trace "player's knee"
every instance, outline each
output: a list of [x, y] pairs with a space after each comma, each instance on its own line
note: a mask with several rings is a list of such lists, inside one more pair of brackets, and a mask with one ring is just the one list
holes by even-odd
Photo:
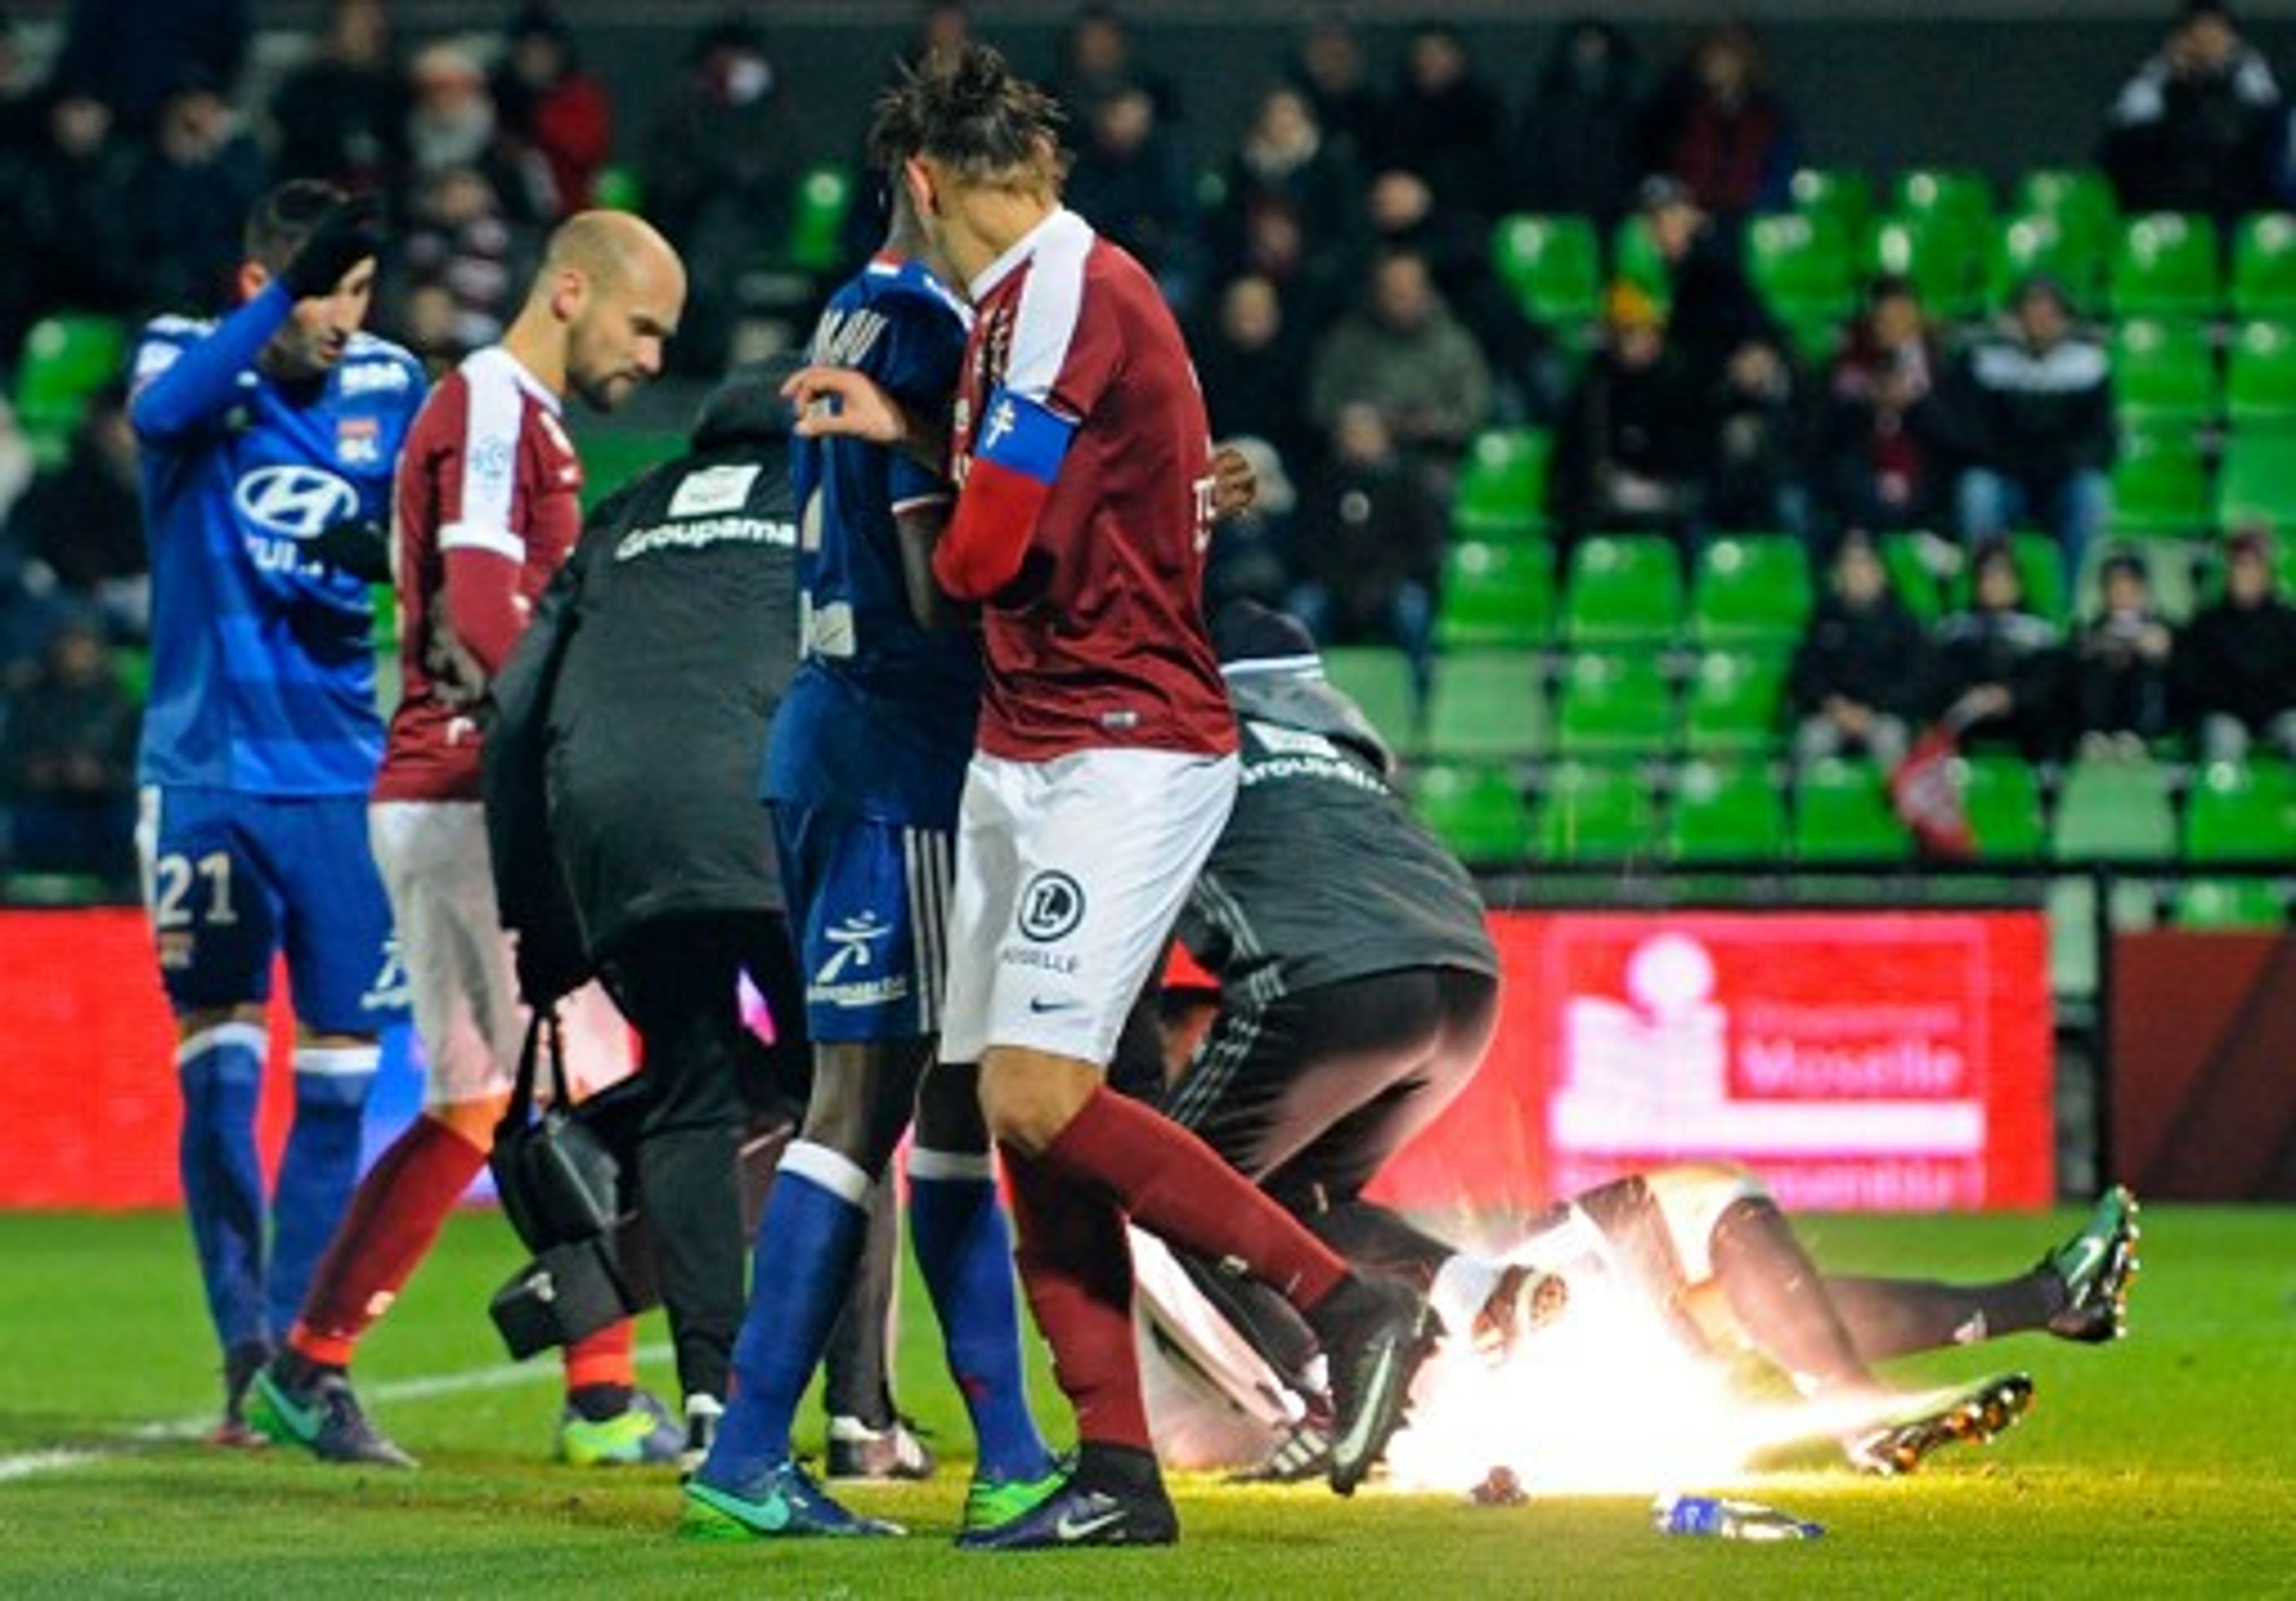
[[1054, 1143], [1099, 1085], [1098, 1074], [1090, 1065], [1034, 1051], [992, 1049], [980, 1067], [980, 1104], [991, 1136], [997, 1142], [1031, 1155], [1039, 1154]]
[[267, 1027], [267, 1008], [259, 1002], [241, 1005], [204, 1007], [181, 1013], [176, 1018], [177, 1040], [179, 1044], [231, 1023]]

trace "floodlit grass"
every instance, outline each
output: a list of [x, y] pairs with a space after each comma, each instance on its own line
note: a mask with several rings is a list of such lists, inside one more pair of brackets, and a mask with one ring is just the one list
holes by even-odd
[[[1484, 1510], [1451, 1498], [1369, 1491], [1344, 1503], [1316, 1489], [1244, 1491], [1195, 1479], [1175, 1484], [1186, 1533], [1177, 1550], [982, 1558], [951, 1550], [963, 1467], [922, 1487], [856, 1492], [855, 1504], [907, 1522], [916, 1538], [867, 1546], [687, 1546], [672, 1538], [678, 1497], [667, 1474], [576, 1473], [546, 1460], [558, 1400], [550, 1367], [448, 1393], [377, 1401], [374, 1413], [426, 1466], [409, 1476], [331, 1469], [285, 1453], [228, 1455], [190, 1442], [135, 1443], [130, 1431], [211, 1410], [214, 1363], [181, 1219], [0, 1217], [0, 1596], [535, 1596], [1213, 1597], [1669, 1596], [2045, 1597], [2296, 1594], [2296, 1221], [2288, 1211], [2149, 1208], [2130, 1341], [2098, 1351], [2032, 1338], [1904, 1368], [1907, 1379], [1969, 1377], [2013, 1362], [2038, 1375], [2040, 1399], [2026, 1424], [1985, 1452], [1947, 1452], [1915, 1480], [1872, 1483], [1837, 1470], [1771, 1475], [1742, 1490], [1826, 1524], [1825, 1539], [1797, 1547], [1669, 1539], [1652, 1533], [1640, 1498], [1588, 1498]], [[463, 1217], [361, 1357], [362, 1387], [496, 1368], [502, 1360], [482, 1305], [517, 1254], [497, 1219]], [[2057, 1218], [1816, 1219], [1806, 1231], [1820, 1260], [1844, 1269], [1990, 1277], [2021, 1267], [2068, 1225]], [[901, 1353], [904, 1401], [953, 1453], [965, 1436], [919, 1295]], [[72, 1466], [22, 1473], [26, 1454], [74, 1449], [92, 1453]], [[649, 1377], [665, 1395], [675, 1388], [658, 1359]]]

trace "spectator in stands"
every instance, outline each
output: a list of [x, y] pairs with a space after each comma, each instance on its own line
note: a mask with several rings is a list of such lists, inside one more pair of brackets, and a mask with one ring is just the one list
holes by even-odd
[[1886, 571], [1869, 534], [1855, 530], [1842, 538], [1835, 555], [1828, 593], [1821, 598], [1792, 659], [1788, 683], [1788, 701], [1797, 722], [1793, 754], [1801, 765], [1829, 757], [1863, 753], [1889, 772], [1903, 761], [1909, 751], [1909, 719], [1916, 715], [1927, 667], [1928, 645], [1918, 622], [1889, 586]]
[[1383, 252], [1373, 264], [1365, 305], [1329, 331], [1316, 352], [1309, 382], [1308, 414], [1311, 423], [1337, 436], [1342, 411], [1356, 404], [1375, 409], [1397, 448], [1434, 484], [1447, 480], [1447, 470], [1489, 414], [1490, 373], [1477, 342], [1451, 315], [1436, 290], [1424, 258], [1408, 250]]
[[412, 100], [406, 127], [410, 189], [416, 193], [433, 175], [451, 168], [471, 168], [481, 172], [511, 219], [521, 224], [534, 224], [556, 216], [556, 202], [547, 164], [537, 152], [506, 136], [485, 73], [472, 52], [459, 42], [443, 41], [424, 47], [411, 63]]
[[1197, 246], [1196, 208], [1189, 176], [1175, 135], [1160, 124], [1156, 102], [1144, 86], [1125, 83], [1092, 101], [1064, 189], [1064, 201], [1103, 234], [1132, 253], [1156, 278], [1167, 301], [1184, 315], [1191, 303], [1201, 267]]
[[149, 561], [144, 538], [135, 439], [127, 417], [125, 383], [115, 381], [93, 394], [63, 465], [36, 477], [6, 516], [6, 538], [26, 562], [37, 563], [35, 584], [52, 584], [70, 603], [100, 616], [113, 638], [140, 641], [148, 634]]
[[1262, 275], [1248, 275], [1229, 282], [1218, 299], [1214, 323], [1191, 342], [1215, 438], [1226, 441], [1247, 436], [1265, 440], [1291, 472], [1302, 472], [1310, 456], [1306, 415], [1302, 402], [1305, 366], [1299, 338], [1290, 325], [1288, 311], [1274, 284]]
[[1333, 426], [1328, 463], [1312, 477], [1300, 504], [1295, 537], [1298, 582], [1287, 608], [1309, 628], [1320, 644], [1377, 643], [1399, 646], [1410, 659], [1423, 704], [1431, 679], [1434, 598], [1446, 535], [1440, 507], [1411, 468], [1379, 407], [1358, 402], [1341, 406]]
[[1587, 363], [1558, 430], [1551, 493], [1557, 519], [1572, 539], [1589, 531], [1638, 529], [1685, 535], [1696, 511], [1697, 476], [1703, 464], [1699, 409], [1678, 358], [1669, 348], [1663, 316], [1645, 291], [1620, 282], [1606, 296], [1603, 345]]
[[1250, 219], [1258, 212], [1280, 209], [1296, 232], [1298, 252], [1309, 275], [1325, 281], [1341, 270], [1362, 232], [1362, 177], [1347, 144], [1325, 138], [1307, 94], [1287, 83], [1264, 92], [1225, 171], [1225, 197], [1213, 227], [1213, 246], [1220, 272], [1231, 276], [1242, 270]]
[[2087, 547], [2111, 510], [2108, 472], [2117, 448], [2110, 360], [2102, 344], [2075, 331], [2071, 302], [2061, 284], [2038, 275], [2017, 285], [2009, 303], [2013, 326], [1972, 344], [1949, 370], [1935, 417], [1964, 464], [1956, 489], [1963, 537], [1973, 546], [2036, 520], [2055, 535], [2067, 574], [2079, 573]]
[[715, 375], [723, 369], [735, 310], [733, 286], [741, 267], [779, 246], [788, 236], [797, 172], [796, 136], [760, 30], [738, 18], [704, 29], [687, 49], [685, 75], [648, 129], [639, 165], [648, 218], [676, 248], [689, 268], [690, 295], [669, 358], [681, 371]]
[[1735, 236], [1720, 227], [1686, 185], [1669, 177], [1647, 179], [1639, 190], [1643, 216], [1668, 271], [1670, 339], [1693, 385], [1704, 394], [1719, 390], [1733, 359], [1750, 344], [1779, 345], [1776, 328], [1743, 269]]
[[1636, 132], [1644, 171], [1676, 179], [1701, 209], [1732, 222], [1751, 212], [1788, 205], [1792, 174], [1799, 160], [1799, 141], [1792, 111], [1768, 84], [1758, 42], [1744, 24], [1729, 23], [1703, 33], [1652, 97]]
[[1935, 528], [1946, 519], [1948, 481], [1931, 430], [1928, 405], [1939, 369], [1937, 351], [1915, 288], [1906, 278], [1889, 275], [1874, 280], [1867, 291], [1866, 312], [1851, 327], [1829, 374], [1815, 430], [1816, 488], [1833, 526], [1889, 531]]
[[268, 183], [266, 165], [255, 142], [214, 86], [196, 77], [179, 84], [160, 106], [150, 143], [140, 153], [128, 191], [144, 275], [144, 298], [159, 306], [220, 308], [232, 304], [234, 275], [243, 256], [242, 223]]
[[2240, 37], [2229, 6], [2218, 0], [2185, 0], [2160, 52], [2146, 60], [2121, 90], [2110, 112], [2099, 157], [2126, 211], [2161, 210], [2203, 213], [2223, 224], [2268, 202], [2274, 160], [2282, 138], [2284, 120], [2281, 91], [2264, 56]]
[[1709, 529], [1778, 531], [1806, 537], [1810, 519], [1803, 468], [1805, 456], [1803, 415], [1792, 364], [1780, 345], [1753, 339], [1741, 345], [1726, 360], [1719, 386], [1705, 398], [1711, 440], [1702, 493], [1702, 522]]
[[1371, 81], [1361, 38], [1345, 18], [1332, 14], [1314, 23], [1301, 37], [1291, 71], [1292, 79], [1308, 93], [1320, 126], [1333, 138], [1347, 143], [1360, 164], [1373, 160], [1385, 109], [1383, 98]]
[[1294, 586], [1295, 521], [1300, 497], [1292, 472], [1265, 438], [1216, 435], [1222, 450], [1233, 448], [1249, 465], [1256, 482], [1251, 505], [1218, 522], [1208, 554], [1203, 586], [1206, 613], [1215, 614], [1230, 601], [1245, 598], [1273, 607], [1284, 606]]
[[1508, 164], [1514, 184], [1513, 204], [1529, 212], [1576, 214], [1591, 218], [1606, 234], [1633, 207], [1636, 178], [1632, 146], [1637, 107], [1635, 54], [1622, 32], [1598, 17], [1584, 16], [1567, 22], [1558, 32], [1518, 123]]
[[310, 179], [329, 182], [353, 192], [394, 192], [405, 160], [404, 138], [408, 111], [407, 92], [396, 56], [389, 12], [383, 0], [331, 0], [325, 29], [316, 54], [283, 79], [269, 108], [275, 141], [274, 165], [279, 180]]
[[1177, 127], [1183, 115], [1179, 97], [1171, 81], [1138, 61], [1129, 29], [1122, 15], [1111, 4], [1086, 3], [1075, 11], [1062, 43], [1059, 66], [1054, 77], [1054, 89], [1072, 129], [1086, 127], [1100, 102], [1125, 88], [1145, 91], [1154, 103], [1157, 119], [1168, 127]]
[[540, 156], [548, 171], [555, 204], [545, 223], [592, 206], [596, 176], [609, 158], [612, 141], [612, 105], [606, 84], [583, 66], [572, 29], [552, 4], [527, 4], [505, 29], [505, 48], [491, 84], [504, 134]]
[[73, 0], [62, 50], [53, 73], [53, 81], [76, 85], [104, 103], [130, 138], [139, 138], [152, 128], [163, 105], [186, 77], [197, 77], [227, 98], [234, 92], [248, 55], [254, 7], [248, 0]]
[[901, 63], [911, 70], [920, 67], [935, 55], [957, 52], [973, 37], [972, 14], [965, 0], [931, 0], [922, 6], [912, 43], [902, 53]]
[[0, 742], [0, 784], [11, 811], [14, 866], [28, 872], [96, 874], [113, 886], [131, 882], [135, 757], [141, 715], [112, 669], [100, 625], [91, 618], [74, 615], [56, 628], [37, 669], [18, 687]]
[[1931, 710], [1968, 741], [2013, 743], [2030, 760], [2048, 759], [2060, 752], [2064, 707], [2062, 653], [2056, 626], [2027, 610], [2022, 577], [2007, 544], [1997, 541], [1980, 546], [1972, 559], [1972, 604], [1941, 620], [1935, 634], [1928, 699]]
[[1439, 205], [1487, 221], [1504, 204], [1505, 109], [1500, 95], [1474, 71], [1465, 39], [1455, 27], [1431, 21], [1414, 28], [1407, 41], [1400, 81], [1378, 123], [1374, 138], [1375, 165], [1379, 169], [1413, 172], [1429, 185]]
[[0, 6], [0, 151], [14, 151], [37, 138], [39, 105], [37, 87], [29, 70], [14, 14]]
[[42, 142], [27, 155], [15, 197], [17, 225], [4, 255], [28, 267], [34, 308], [69, 306], [96, 312], [124, 313], [138, 308], [144, 294], [130, 188], [135, 168], [135, 151], [117, 132], [110, 108], [85, 89], [64, 83], [51, 91], [41, 119]]
[[2074, 662], [2076, 711], [2084, 750], [2143, 746], [2169, 732], [2172, 635], [2154, 603], [2149, 576], [2141, 555], [2124, 550], [2108, 554], [2100, 567], [2101, 604], [2097, 614], [2077, 637]]
[[2206, 759], [2240, 759], [2258, 740], [2288, 759], [2296, 760], [2296, 610], [2280, 597], [2269, 538], [2259, 530], [2243, 530], [2228, 543], [2225, 595], [2196, 614], [2176, 646], [2174, 659], [2182, 703]]
[[434, 287], [444, 291], [453, 309], [444, 333], [430, 328], [419, 349], [428, 355], [447, 349], [464, 354], [498, 341], [513, 309], [515, 291], [524, 283], [538, 246], [533, 230], [515, 226], [485, 175], [473, 167], [450, 167], [428, 174], [416, 187], [398, 251], [403, 267], [399, 291], [407, 297]]

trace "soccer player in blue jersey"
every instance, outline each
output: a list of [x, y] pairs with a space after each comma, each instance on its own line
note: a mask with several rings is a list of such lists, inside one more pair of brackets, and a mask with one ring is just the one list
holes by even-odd
[[[247, 222], [239, 308], [217, 324], [162, 316], [148, 325], [134, 355], [131, 416], [138, 443], [152, 571], [152, 678], [143, 736], [139, 840], [161, 975], [177, 1020], [181, 1176], [210, 1314], [225, 1351], [226, 1405], [218, 1441], [250, 1443], [240, 1407], [246, 1387], [293, 1316], [357, 1179], [364, 1104], [375, 1070], [378, 1031], [398, 1002], [387, 901], [368, 850], [365, 807], [383, 743], [376, 703], [366, 544], [345, 530], [388, 520], [394, 460], [425, 388], [420, 366], [405, 349], [360, 333], [373, 291], [379, 213], [325, 185], [296, 181], [267, 193]], [[296, 1019], [294, 1118], [271, 1200], [269, 1238], [254, 1125], [267, 1041], [265, 1019], [274, 958], [284, 951]]]
[[[758, 1238], [750, 1301], [735, 1352], [735, 1386], [709, 1456], [688, 1484], [688, 1530], [703, 1535], [856, 1535], [894, 1531], [836, 1505], [793, 1461], [790, 1424], [844, 1300], [866, 1227], [866, 1197], [915, 1110], [916, 1136], [908, 1165], [911, 1238], [945, 1332], [947, 1357], [971, 1412], [980, 1453], [964, 1513], [967, 1528], [994, 1526], [1026, 1512], [1060, 1479], [1026, 1406], [1009, 1227], [999, 1203], [972, 1068], [934, 1066], [955, 822], [979, 710], [980, 636], [939, 599], [931, 574], [931, 549], [953, 498], [949, 485], [898, 450], [857, 440], [817, 439], [797, 445], [802, 665], [775, 717], [766, 772], [793, 926], [799, 933], [817, 1071], [804, 1129], [783, 1154]], [[969, 330], [966, 314], [925, 264], [922, 232], [899, 184], [885, 248], [831, 299], [815, 334], [810, 359], [861, 372], [920, 410], [939, 410], [954, 390]], [[894, 125], [878, 130], [878, 166], [895, 175], [908, 151]]]

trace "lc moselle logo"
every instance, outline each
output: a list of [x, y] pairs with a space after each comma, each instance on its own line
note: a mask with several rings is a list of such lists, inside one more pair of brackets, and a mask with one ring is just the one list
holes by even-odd
[[358, 514], [358, 498], [351, 484], [337, 475], [304, 464], [281, 464], [261, 468], [240, 478], [233, 492], [235, 505], [250, 528], [266, 538], [251, 538], [248, 543], [258, 566], [273, 570], [291, 570], [300, 564], [299, 544], [317, 538], [326, 528]]
[[1068, 874], [1055, 870], [1041, 870], [1031, 876], [1021, 893], [1016, 919], [1021, 932], [1039, 944], [1062, 939], [1077, 929], [1086, 912], [1086, 898], [1078, 883]]

